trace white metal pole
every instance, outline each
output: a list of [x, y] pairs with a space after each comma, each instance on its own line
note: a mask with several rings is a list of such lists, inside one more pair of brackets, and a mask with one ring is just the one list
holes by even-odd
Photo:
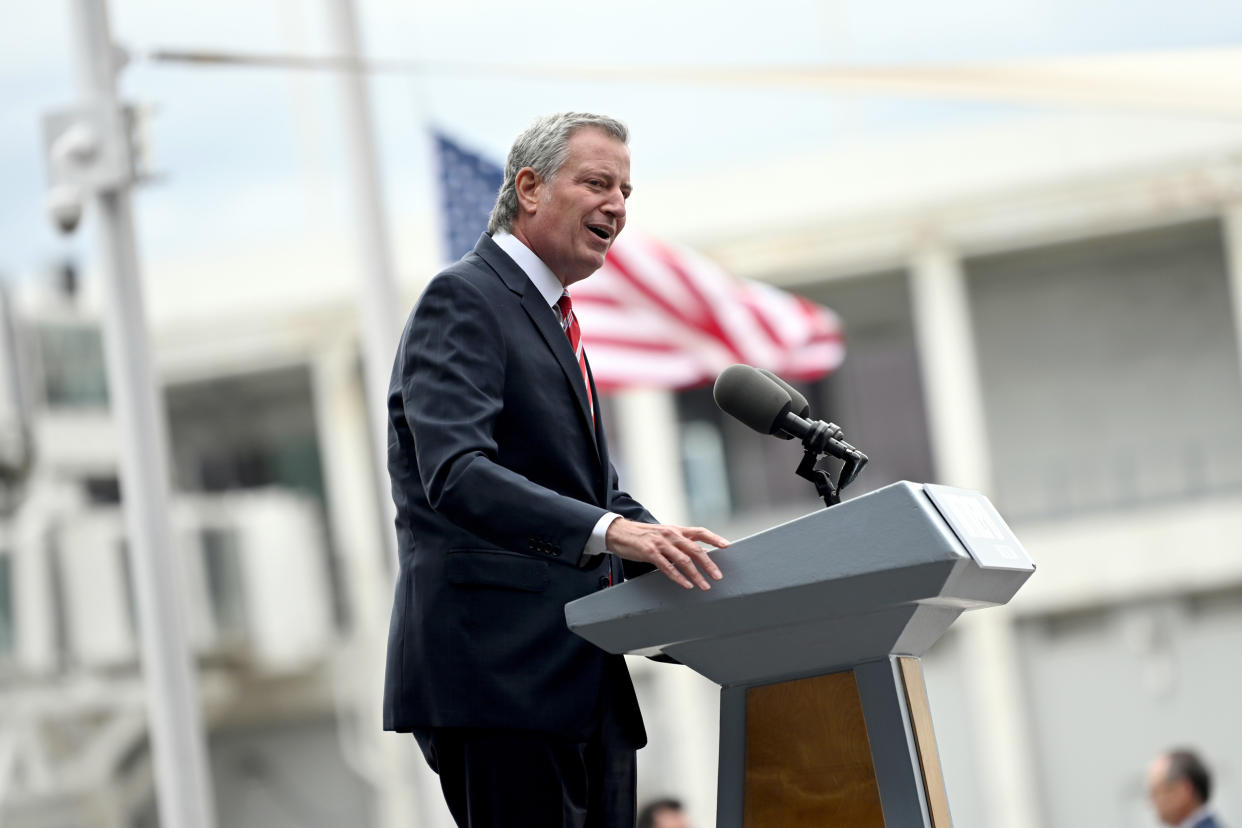
[[[395, 573], [396, 549], [393, 521], [395, 514], [387, 471], [387, 421], [386, 398], [390, 373], [399, 335], [398, 318], [399, 309], [384, 200], [375, 153], [375, 138], [365, 74], [360, 70], [339, 72], [349, 171], [349, 181], [355, 209], [358, 246], [363, 268], [361, 289], [358, 295], [364, 371], [364, 381], [376, 474], [376, 484], [386, 552]], [[353, 0], [328, 0], [329, 26], [337, 54], [351, 65], [360, 65], [360, 50]]]
[[[165, 427], [153, 384], [128, 182], [115, 188], [91, 193], [104, 295], [103, 325], [110, 403], [120, 436], [122, 493], [137, 609], [160, 823], [178, 828], [213, 828], [214, 814], [198, 696], [179, 607], [175, 557], [167, 518], [169, 481]], [[105, 0], [71, 0], [79, 86], [85, 104], [97, 106], [120, 119], [116, 90], [117, 55], [110, 33]]]

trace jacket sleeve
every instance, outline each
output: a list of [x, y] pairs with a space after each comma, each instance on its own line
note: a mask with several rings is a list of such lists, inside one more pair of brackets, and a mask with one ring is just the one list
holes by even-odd
[[403, 412], [414, 439], [419, 473], [431, 507], [454, 524], [509, 551], [538, 556], [549, 555], [574, 566], [579, 562], [592, 528], [606, 510], [540, 486], [499, 463], [493, 427], [503, 407], [506, 373], [505, 331], [500, 318], [480, 290], [461, 277], [448, 272], [435, 277], [424, 292], [402, 336], [397, 361]]
[[[619, 478], [615, 468], [610, 465], [609, 510], [633, 521], [656, 524], [660, 522], [627, 493], [619, 488]], [[618, 558], [627, 580], [655, 570], [652, 564]]]
[[639, 503], [626, 492], [619, 488], [619, 477], [615, 468], [610, 463], [609, 474], [608, 510], [634, 521], [654, 524], [660, 522], [652, 515]]

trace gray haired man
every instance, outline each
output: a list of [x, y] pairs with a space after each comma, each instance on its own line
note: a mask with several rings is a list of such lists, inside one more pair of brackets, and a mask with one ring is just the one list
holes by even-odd
[[1174, 749], [1159, 755], [1149, 766], [1147, 780], [1149, 798], [1159, 818], [1164, 824], [1178, 828], [1224, 828], [1208, 808], [1211, 791], [1211, 776], [1206, 766], [1197, 753], [1188, 749]]
[[567, 288], [597, 271], [626, 220], [626, 200], [631, 190], [626, 128], [616, 120], [583, 113], [564, 113], [539, 119], [514, 142], [489, 230], [471, 252], [431, 280], [401, 335], [388, 396], [388, 445], [400, 564], [389, 636], [384, 709], [385, 729], [413, 732], [430, 766], [439, 773], [447, 804], [461, 828], [632, 828], [635, 820], [635, 752], [647, 739], [623, 657], [605, 653], [567, 630], [563, 604], [642, 572], [657, 570], [686, 589], [706, 589], [722, 575], [699, 542], [723, 547], [726, 541], [703, 528], [663, 525], [620, 488], [612, 465], [598, 399]]

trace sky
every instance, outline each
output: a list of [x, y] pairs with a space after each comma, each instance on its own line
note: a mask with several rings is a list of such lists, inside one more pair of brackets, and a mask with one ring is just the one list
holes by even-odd
[[[1217, 47], [1242, 44], [1242, 18], [1235, 0], [1009, 0], [940, 0], [768, 0], [762, 4], [693, 0], [598, 5], [555, 0], [518, 3], [477, 0], [357, 0], [363, 47], [372, 58], [419, 62], [424, 69], [373, 76], [369, 83], [387, 208], [394, 221], [432, 206], [426, 126], [433, 123], [476, 150], [501, 159], [512, 137], [539, 113], [574, 108], [615, 114], [631, 125], [635, 181], [656, 177], [970, 121], [1012, 117], [1027, 111], [1017, 106], [839, 95], [820, 90], [587, 80], [575, 74], [584, 65], [814, 66], [976, 62], [1041, 57]], [[201, 67], [154, 62], [143, 56], [161, 48], [332, 55], [326, 0], [110, 0], [114, 37], [135, 56], [120, 77], [123, 98], [155, 108], [147, 132], [158, 181], [141, 186], [135, 199], [139, 246], [143, 259], [193, 256], [351, 221], [337, 81], [328, 73], [261, 68]], [[68, 0], [26, 1], [21, 23], [0, 29], [0, 277], [33, 279], [60, 260], [89, 255], [89, 226], [66, 239], [53, 230], [43, 208], [45, 182], [39, 124], [44, 113], [75, 101]], [[541, 63], [564, 67], [563, 76], [539, 78], [461, 67]]]

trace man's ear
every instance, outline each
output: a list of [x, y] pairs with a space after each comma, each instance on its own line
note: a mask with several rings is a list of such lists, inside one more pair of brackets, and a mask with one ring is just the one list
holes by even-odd
[[544, 182], [537, 172], [531, 167], [524, 167], [518, 173], [515, 180], [515, 187], [520, 211], [531, 214], [535, 212], [538, 201]]

